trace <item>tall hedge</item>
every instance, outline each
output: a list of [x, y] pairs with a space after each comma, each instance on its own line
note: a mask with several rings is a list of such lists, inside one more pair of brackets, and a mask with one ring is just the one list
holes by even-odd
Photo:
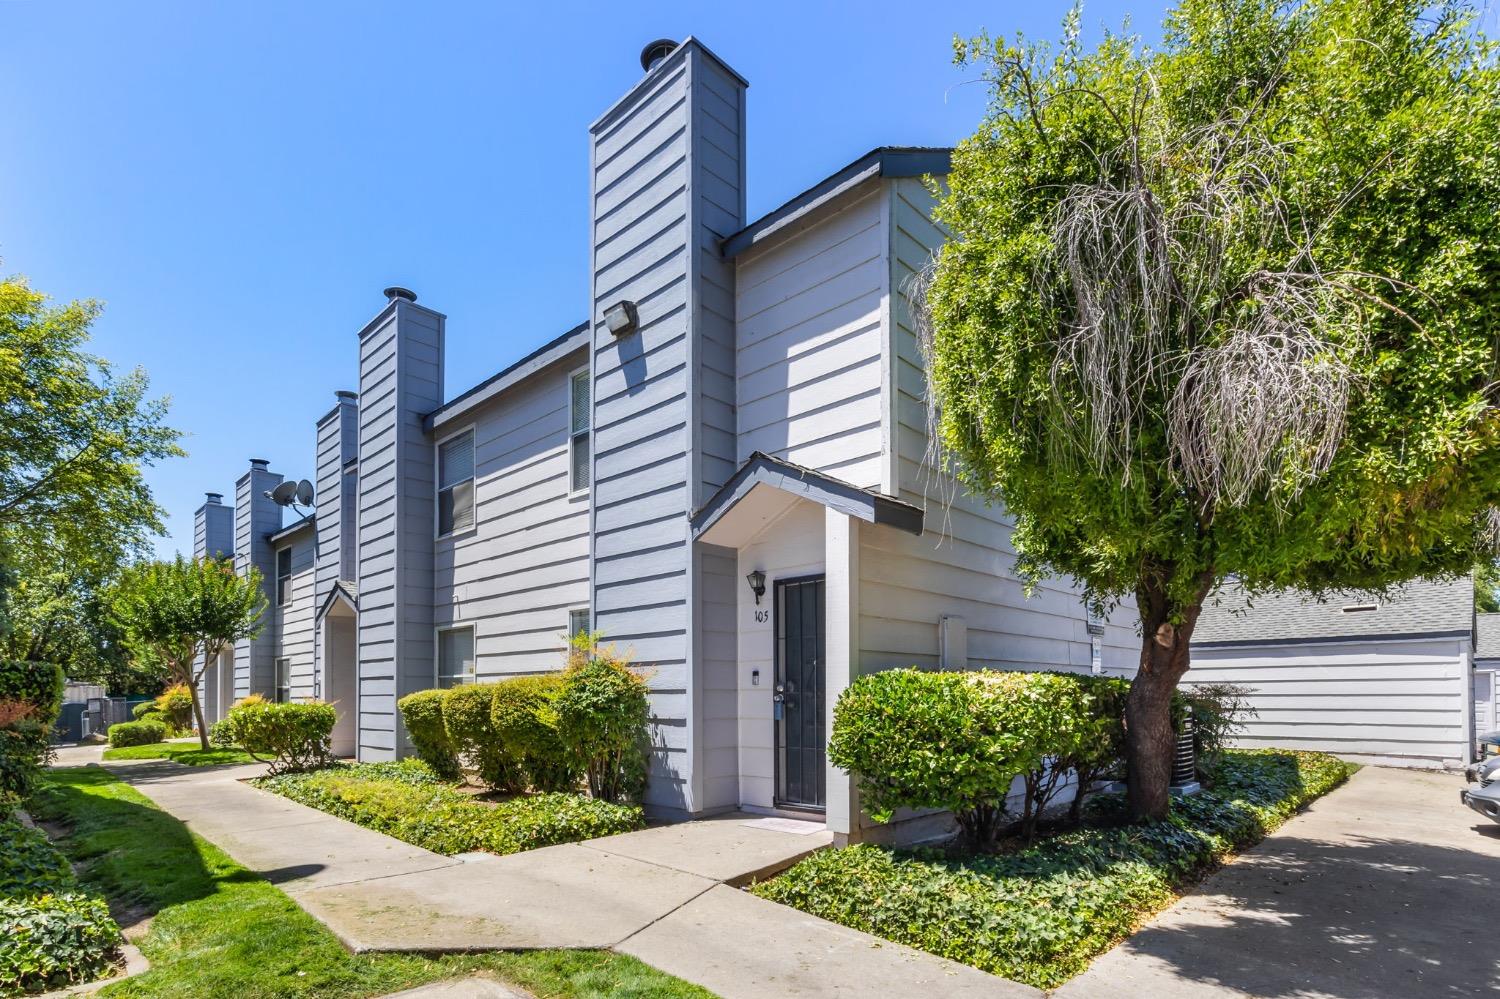
[[32, 718], [48, 726], [54, 724], [60, 712], [65, 688], [65, 679], [62, 667], [52, 663], [0, 658], [0, 700], [20, 700], [32, 705], [35, 710]]

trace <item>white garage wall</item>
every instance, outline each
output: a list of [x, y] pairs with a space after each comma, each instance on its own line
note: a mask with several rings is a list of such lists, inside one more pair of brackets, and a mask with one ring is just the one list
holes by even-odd
[[1468, 756], [1471, 702], [1467, 639], [1455, 638], [1293, 644], [1276, 646], [1194, 647], [1192, 666], [1183, 683], [1233, 682], [1253, 689], [1250, 701], [1258, 714], [1237, 742], [1243, 747], [1321, 750], [1365, 761], [1406, 766], [1456, 766]]

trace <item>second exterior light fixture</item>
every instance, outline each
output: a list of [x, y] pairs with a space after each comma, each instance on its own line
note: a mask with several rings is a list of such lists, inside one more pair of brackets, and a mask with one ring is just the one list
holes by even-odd
[[765, 591], [765, 573], [758, 569], [747, 574], [746, 579], [755, 597], [756, 606], [760, 606], [761, 598]]
[[604, 321], [612, 335], [618, 338], [625, 336], [637, 329], [639, 321], [636, 303], [628, 300], [622, 300], [606, 308], [604, 312]]

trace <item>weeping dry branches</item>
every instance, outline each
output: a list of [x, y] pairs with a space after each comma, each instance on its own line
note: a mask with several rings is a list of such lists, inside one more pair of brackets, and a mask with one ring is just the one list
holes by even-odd
[[[1071, 443], [1058, 453], [1082, 455], [1095, 471], [1131, 480], [1141, 441], [1164, 425], [1170, 474], [1207, 509], [1265, 499], [1283, 507], [1327, 469], [1336, 455], [1357, 383], [1355, 357], [1362, 348], [1360, 314], [1385, 300], [1359, 287], [1356, 275], [1324, 273], [1313, 256], [1315, 229], [1329, 220], [1311, 220], [1285, 199], [1279, 178], [1286, 150], [1268, 138], [1252, 106], [1173, 138], [1165, 124], [1149, 117], [1149, 102], [1135, 102], [1127, 136], [1103, 162], [1101, 181], [1068, 187], [1050, 220], [1050, 252], [1040, 262], [1036, 281], [1051, 313], [1066, 317], [1054, 333], [1055, 430]], [[1287, 258], [1267, 268], [1265, 249], [1279, 245]]]

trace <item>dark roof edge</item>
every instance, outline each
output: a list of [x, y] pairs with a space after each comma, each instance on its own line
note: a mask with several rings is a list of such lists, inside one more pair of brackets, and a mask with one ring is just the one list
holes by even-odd
[[295, 523], [265, 535], [265, 539], [273, 544], [287, 540], [299, 534], [305, 529], [311, 528], [315, 523], [316, 515], [310, 515]]
[[340, 597], [349, 604], [351, 609], [357, 612], [358, 608], [357, 594], [352, 594], [344, 580], [336, 580], [329, 592], [315, 612], [315, 621], [321, 620]]
[[423, 417], [423, 429], [430, 432], [443, 424], [448, 423], [490, 400], [507, 388], [539, 370], [586, 345], [588, 336], [588, 322], [576, 326], [456, 397]]
[[889, 146], [876, 148], [735, 233], [724, 238], [720, 244], [722, 256], [728, 260], [767, 239], [819, 207], [872, 177], [896, 178], [946, 174], [950, 170], [952, 149], [937, 147], [901, 147]]
[[1192, 648], [1208, 649], [1238, 647], [1260, 647], [1277, 646], [1342, 644], [1446, 638], [1472, 638], [1470, 629], [1396, 633], [1376, 633], [1334, 636], [1298, 637], [1262, 639], [1242, 639], [1189, 642]]
[[921, 509], [896, 498], [873, 492], [821, 472], [756, 451], [736, 472], [689, 520], [693, 538], [699, 537], [711, 527], [758, 483], [785, 489], [786, 480], [793, 480], [802, 486], [800, 491], [804, 497], [868, 522], [887, 525], [917, 535], [922, 534], [924, 514]]

